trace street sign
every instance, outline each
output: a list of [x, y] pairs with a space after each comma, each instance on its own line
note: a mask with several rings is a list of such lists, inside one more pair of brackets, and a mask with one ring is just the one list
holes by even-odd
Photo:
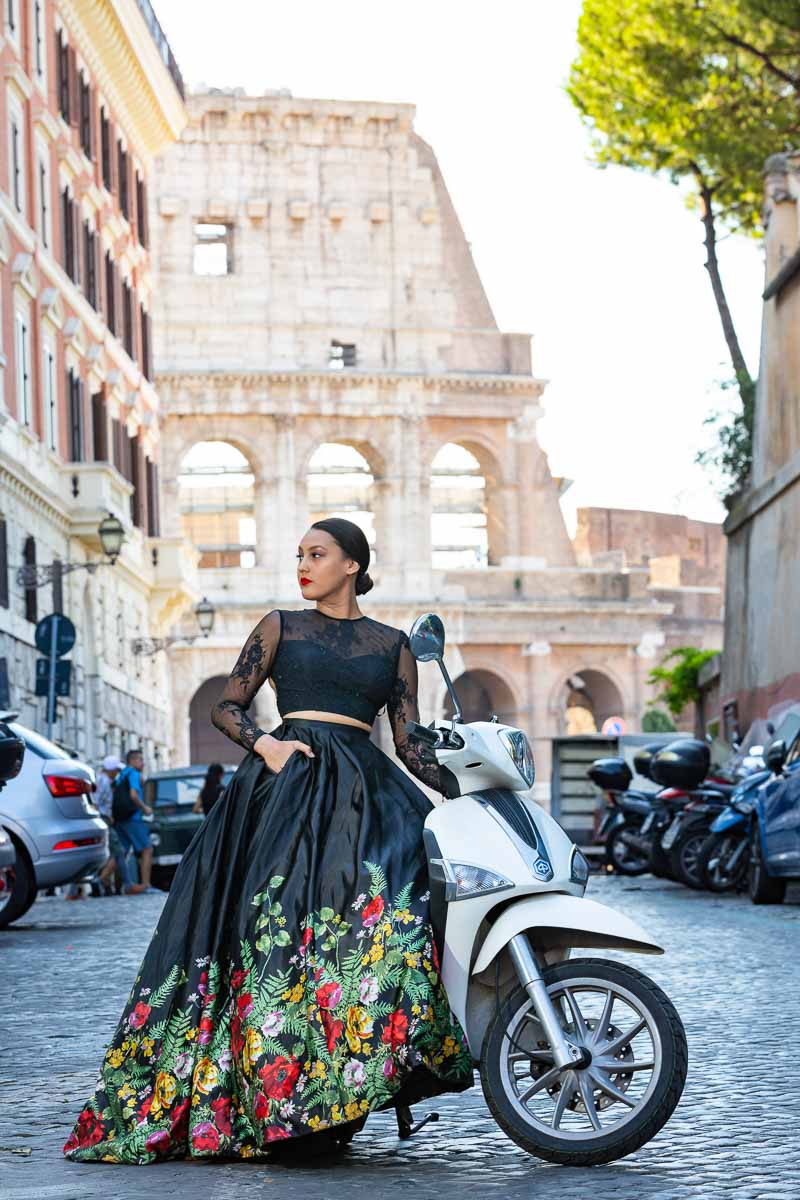
[[35, 632], [35, 644], [41, 654], [50, 656], [55, 642], [55, 655], [60, 658], [72, 649], [76, 640], [76, 628], [69, 618], [60, 613], [53, 613], [41, 619], [37, 624]]
[[626, 727], [624, 719], [620, 717], [610, 717], [603, 722], [602, 729], [602, 734], [608, 736], [620, 736], [626, 733]]
[[[67, 697], [70, 695], [71, 675], [72, 664], [71, 660], [62, 660], [55, 663], [55, 696]], [[35, 695], [40, 696], [48, 696], [50, 660], [46, 658], [38, 658], [36, 662], [36, 676]]]

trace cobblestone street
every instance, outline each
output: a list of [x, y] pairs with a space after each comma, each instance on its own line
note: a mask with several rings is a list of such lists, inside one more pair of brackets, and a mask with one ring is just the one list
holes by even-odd
[[393, 1114], [376, 1115], [345, 1154], [303, 1165], [171, 1163], [139, 1168], [71, 1164], [62, 1159], [61, 1146], [89, 1093], [162, 903], [160, 896], [96, 899], [70, 904], [55, 898], [40, 898], [24, 920], [0, 936], [3, 970], [0, 979], [0, 1200], [76, 1200], [104, 1196], [286, 1196], [357, 1200], [411, 1193], [418, 1197], [485, 1196], [657, 1200], [691, 1196], [732, 1200], [796, 1200], [800, 1193], [800, 1090], [797, 1086], [796, 1032], [800, 1018], [800, 894], [793, 892], [783, 907], [757, 908], [746, 899], [694, 893], [669, 882], [605, 879], [591, 880], [590, 894], [636, 918], [669, 949], [663, 959], [627, 957], [664, 987], [680, 1010], [689, 1036], [690, 1068], [685, 1095], [670, 1123], [650, 1145], [615, 1165], [589, 1170], [562, 1169], [528, 1157], [503, 1135], [489, 1117], [478, 1085], [467, 1094], [437, 1101], [442, 1120], [407, 1143], [398, 1142]]

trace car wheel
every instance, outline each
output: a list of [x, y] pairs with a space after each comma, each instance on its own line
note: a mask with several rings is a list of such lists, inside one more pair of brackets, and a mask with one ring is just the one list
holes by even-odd
[[14, 886], [10, 898], [0, 912], [0, 928], [4, 928], [24, 915], [34, 903], [37, 893], [35, 876], [31, 862], [26, 851], [20, 842], [12, 835], [16, 853]]
[[756, 822], [751, 833], [751, 851], [748, 882], [748, 888], [751, 901], [755, 904], [775, 904], [782, 903], [785, 897], [786, 887], [786, 881], [779, 878], [770, 877], [767, 873], [763, 859], [759, 826]]

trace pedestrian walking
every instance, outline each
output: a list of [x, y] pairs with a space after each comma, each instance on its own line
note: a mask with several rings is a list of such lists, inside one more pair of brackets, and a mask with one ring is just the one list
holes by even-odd
[[192, 810], [195, 814], [201, 812], [207, 817], [224, 790], [222, 779], [225, 768], [221, 763], [213, 763], [208, 767], [204, 783]]
[[[466, 1088], [473, 1083], [471, 1055], [444, 992], [433, 931], [422, 825], [432, 805], [419, 788], [369, 737], [377, 712], [386, 704], [397, 754], [415, 776], [444, 793], [448, 778], [409, 741], [405, 723], [418, 719], [417, 670], [405, 633], [361, 613], [356, 598], [370, 590], [368, 542], [358, 526], [339, 518], [315, 522], [298, 547], [298, 577], [303, 598], [316, 606], [269, 612], [251, 632], [212, 715], [213, 723], [248, 753], [185, 852], [96, 1084], [63, 1151], [71, 1160], [145, 1164], [168, 1158], [258, 1158], [289, 1142], [303, 1155], [349, 1140], [372, 1111]], [[270, 734], [258, 727], [247, 713], [255, 695], [270, 677], [283, 720]]]
[[116, 830], [113, 817], [113, 785], [125, 765], [117, 756], [109, 755], [104, 758], [101, 771], [98, 775], [95, 797], [95, 804], [109, 828], [109, 858], [99, 873], [99, 882], [106, 896], [114, 891], [112, 881], [116, 881], [117, 893], [122, 894], [128, 893], [132, 885], [127, 854], [123, 847]]
[[152, 815], [152, 810], [143, 800], [142, 774], [144, 767], [143, 753], [138, 749], [130, 749], [126, 754], [125, 766], [114, 783], [112, 795], [112, 813], [117, 834], [124, 854], [133, 851], [138, 861], [140, 883], [127, 885], [126, 894], [137, 894], [150, 889], [152, 864], [152, 845], [148, 826], [142, 817]]

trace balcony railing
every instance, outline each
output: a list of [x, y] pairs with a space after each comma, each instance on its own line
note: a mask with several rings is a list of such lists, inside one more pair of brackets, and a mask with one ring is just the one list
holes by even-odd
[[183, 79], [176, 60], [149, 0], [137, 0], [137, 4], [166, 67], [181, 97], [185, 101], [185, 89]]

